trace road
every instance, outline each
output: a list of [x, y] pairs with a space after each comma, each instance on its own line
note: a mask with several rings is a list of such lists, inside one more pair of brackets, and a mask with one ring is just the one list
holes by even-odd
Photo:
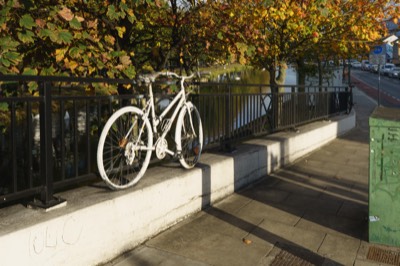
[[352, 82], [358, 87], [367, 93], [371, 97], [378, 101], [379, 99], [379, 88], [380, 90], [380, 102], [382, 106], [400, 108], [400, 79], [391, 78], [386, 76], [381, 75], [379, 83], [379, 75], [371, 72], [363, 71], [356, 69], [352, 69], [351, 72], [352, 78]]

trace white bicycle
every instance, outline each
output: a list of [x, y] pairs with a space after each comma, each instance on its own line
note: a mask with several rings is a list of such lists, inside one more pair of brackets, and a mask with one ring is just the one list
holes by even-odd
[[[156, 157], [161, 160], [168, 154], [177, 158], [182, 166], [187, 169], [193, 168], [199, 160], [203, 145], [203, 133], [200, 115], [197, 109], [187, 98], [188, 94], [185, 90], [184, 81], [195, 76], [180, 76], [171, 72], [158, 72], [153, 74], [140, 77], [148, 85], [148, 99], [143, 109], [133, 106], [124, 107], [115, 112], [107, 121], [102, 131], [97, 148], [97, 161], [99, 173], [107, 185], [113, 190], [127, 188], [136, 184], [143, 176], [149, 164], [152, 152], [155, 151]], [[180, 89], [178, 93], [159, 115], [156, 116], [152, 84], [160, 75], [180, 79]], [[174, 148], [170, 149], [166, 137], [176, 119], [175, 140]]]

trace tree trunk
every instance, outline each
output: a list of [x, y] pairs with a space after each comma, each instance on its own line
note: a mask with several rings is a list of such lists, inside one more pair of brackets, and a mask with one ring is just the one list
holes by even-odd
[[269, 68], [270, 79], [271, 93], [276, 93], [278, 92], [278, 88], [276, 78], [276, 73], [275, 64], [273, 63], [269, 65], [268, 70]]
[[275, 130], [279, 128], [281, 124], [280, 117], [281, 119], [282, 105], [280, 102], [279, 91], [277, 82], [276, 77], [276, 70], [275, 65], [276, 64], [272, 63], [269, 65], [270, 81], [271, 92], [272, 110], [272, 128], [273, 126], [272, 130]]
[[304, 69], [305, 69], [304, 58], [301, 57], [296, 60], [297, 66], [298, 84], [299, 88], [298, 91], [301, 92], [305, 92], [305, 87], [306, 75]]
[[[287, 66], [286, 62], [281, 62], [279, 67], [278, 74], [277, 78], [276, 79], [277, 84], [282, 85], [284, 85], [286, 78], [286, 72]], [[281, 92], [285, 92], [284, 87], [279, 87], [278, 91]]]

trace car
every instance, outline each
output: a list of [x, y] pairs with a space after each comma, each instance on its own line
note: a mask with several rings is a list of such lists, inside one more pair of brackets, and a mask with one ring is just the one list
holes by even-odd
[[396, 67], [392, 68], [390, 72], [388, 74], [389, 77], [396, 78], [400, 78], [400, 67]]
[[361, 67], [361, 63], [358, 61], [355, 61], [351, 62], [351, 67], [356, 69], [360, 69]]
[[356, 65], [361, 62], [357, 61], [359, 60], [353, 59], [345, 59], [347, 60], [342, 60], [342, 63], [339, 64], [342, 65], [346, 66], [350, 64], [352, 67], [354, 63]]
[[362, 60], [361, 65], [361, 70], [366, 71], [370, 70], [369, 69], [370, 63], [369, 65], [369, 60]]
[[372, 64], [371, 66], [370, 64], [369, 71], [374, 73], [378, 73], [378, 65], [374, 64]]
[[388, 63], [386, 64], [382, 66], [381, 65], [381, 70], [380, 70], [382, 74], [382, 75], [387, 76], [388, 76], [389, 72], [395, 67], [395, 65], [390, 63]]

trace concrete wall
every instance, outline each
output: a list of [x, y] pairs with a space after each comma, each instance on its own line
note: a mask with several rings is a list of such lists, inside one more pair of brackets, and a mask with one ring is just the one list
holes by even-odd
[[201, 162], [195, 169], [187, 170], [180, 168], [178, 162], [169, 162], [149, 169], [138, 185], [131, 189], [113, 192], [107, 189], [103, 183], [66, 192], [57, 195], [67, 200], [66, 206], [47, 212], [43, 210], [29, 209], [19, 205], [0, 209], [0, 265], [94, 265], [105, 262], [134, 247], [192, 214], [255, 181], [286, 164], [290, 163], [352, 129], [355, 125], [355, 113], [345, 116], [341, 116], [334, 120], [318, 122], [299, 128], [298, 132], [282, 132], [263, 138], [254, 139], [237, 146], [236, 151], [230, 154], [204, 153]]

